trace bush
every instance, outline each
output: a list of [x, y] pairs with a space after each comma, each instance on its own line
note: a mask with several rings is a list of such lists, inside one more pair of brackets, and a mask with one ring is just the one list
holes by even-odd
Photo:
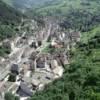
[[8, 81], [13, 82], [17, 81], [16, 80], [16, 75], [12, 73], [10, 73]]
[[20, 100], [18, 96], [13, 95], [11, 92], [6, 92], [8, 93], [5, 93], [4, 99], [7, 100]]

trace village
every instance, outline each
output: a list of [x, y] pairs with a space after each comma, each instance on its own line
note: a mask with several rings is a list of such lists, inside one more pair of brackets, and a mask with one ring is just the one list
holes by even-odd
[[[9, 91], [16, 95], [20, 97], [20, 100], [26, 100], [38, 91], [43, 91], [41, 90], [45, 89], [45, 85], [46, 85], [59, 78], [61, 78], [64, 72], [64, 65], [66, 65], [70, 63], [70, 55], [68, 51], [69, 51], [71, 46], [74, 46], [76, 42], [80, 41], [80, 32], [71, 31], [67, 32], [60, 31], [60, 29], [58, 25], [53, 22], [49, 22], [49, 24], [46, 24], [45, 28], [39, 29], [38, 29], [39, 30], [34, 32], [34, 30], [37, 30], [37, 28], [36, 21], [35, 23], [33, 19], [30, 24], [30, 21], [29, 23], [24, 25], [23, 28], [24, 31], [21, 31], [23, 34], [20, 36], [15, 36], [17, 37], [11, 40], [7, 40], [3, 41], [0, 45], [10, 46], [12, 51], [6, 58], [0, 58], [0, 100], [4, 100], [4, 94]], [[30, 29], [30, 34], [28, 34], [25, 30], [27, 27], [27, 25]], [[19, 26], [20, 31], [21, 30], [22, 26]]]

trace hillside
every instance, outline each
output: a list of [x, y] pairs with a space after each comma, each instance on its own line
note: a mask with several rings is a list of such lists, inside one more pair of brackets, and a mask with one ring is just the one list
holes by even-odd
[[21, 14], [13, 8], [10, 7], [1, 1], [0, 2], [0, 22], [2, 22], [6, 24], [7, 22], [8, 24], [11, 23], [9, 24], [14, 23], [12, 24], [19, 22], [20, 22], [20, 21], [22, 14]]
[[30, 8], [31, 10], [32, 7], [36, 8], [41, 6], [49, 2], [54, 1], [52, 0], [3, 0], [3, 1], [11, 6], [16, 8], [20, 10], [25, 10]]
[[14, 27], [20, 23], [21, 21], [21, 19], [23, 15], [19, 12], [17, 11], [13, 8], [5, 4], [4, 2], [0, 1], [0, 41], [6, 38], [8, 38], [12, 36], [12, 33], [14, 36]]
[[[20, 23], [21, 22], [21, 18], [23, 15], [14, 9], [15, 8], [10, 7], [1, 1], [0, 2], [0, 42], [5, 39], [6, 39], [10, 38], [14, 36], [16, 32], [14, 28], [14, 27]], [[0, 56], [2, 56], [6, 53], [9, 53], [10, 51], [10, 49], [8, 48], [6, 48], [0, 45]]]
[[[60, 24], [62, 28], [78, 30], [83, 31], [83, 32], [88, 31], [99, 24], [100, 22], [100, 11], [99, 13], [100, 7], [100, 1], [98, 0], [83, 0], [85, 1], [81, 0], [29, 0], [31, 1], [23, 0], [19, 0], [21, 1], [15, 0], [3, 0], [7, 3], [11, 5], [16, 8], [16, 7], [22, 9], [27, 9], [25, 13], [25, 14], [29, 16], [29, 17], [32, 16], [38, 19], [40, 17], [45, 17], [43, 18], [50, 16], [55, 17], [59, 20], [59, 24]], [[21, 7], [23, 8], [20, 8]]]
[[95, 1], [91, 0], [83, 0], [85, 1], [81, 0], [52, 0], [54, 1], [50, 1], [43, 3], [43, 5], [40, 3], [44, 1], [42, 1], [39, 3], [41, 4], [35, 7], [35, 4], [32, 4], [32, 7], [26, 10], [25, 14], [29, 16], [31, 16], [36, 19], [41, 19], [43, 20], [48, 17], [52, 17], [56, 19], [57, 19], [57, 20], [59, 24], [63, 29], [68, 29], [66, 30], [70, 29], [77, 30], [84, 32], [90, 31], [92, 28], [97, 27], [100, 23], [100, 11], [99, 13], [100, 7], [100, 1], [98, 0]]
[[72, 29], [77, 29], [81, 31], [85, 31], [84, 32], [89, 30], [95, 26], [99, 24], [100, 24], [100, 14], [99, 12], [100, 8], [99, 4], [100, 6], [100, 1], [98, 0], [95, 1], [91, 0], [83, 0], [85, 1], [81, 0], [57, 0], [59, 1], [55, 0], [57, 1], [56, 3], [52, 2], [51, 4], [47, 5], [46, 4], [40, 8], [35, 9], [36, 13], [36, 14], [32, 15], [35, 16], [37, 14], [37, 15], [42, 16], [55, 16], [59, 18], [61, 22], [61, 24], [60, 24], [63, 28]]

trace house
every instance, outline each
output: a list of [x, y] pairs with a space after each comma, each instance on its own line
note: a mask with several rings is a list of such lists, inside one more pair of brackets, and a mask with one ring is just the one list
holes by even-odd
[[67, 55], [63, 53], [61, 54], [60, 54], [59, 58], [62, 65], [64, 68], [64, 65], [69, 64], [69, 59]]
[[59, 34], [59, 38], [62, 42], [65, 37], [65, 33], [61, 33]]
[[77, 42], [80, 41], [80, 32], [70, 32], [70, 37], [72, 40]]
[[18, 42], [17, 40], [16, 46], [19, 47], [21, 47], [26, 44], [28, 44], [28, 40], [26, 39], [20, 38]]
[[37, 80], [33, 79], [32, 82], [32, 88], [33, 90], [37, 90], [39, 88], [40, 82]]
[[30, 87], [24, 82], [21, 82], [19, 87], [17, 91], [17, 94], [21, 97], [31, 97], [33, 94], [33, 92], [32, 92]]
[[41, 57], [37, 59], [36, 64], [37, 62], [36, 67], [39, 68], [45, 68], [45, 59]]
[[38, 51], [34, 52], [31, 53], [33, 54], [31, 54], [29, 59], [33, 60], [34, 61], [35, 60], [38, 53]]
[[67, 64], [69, 64], [69, 60], [68, 55], [64, 52], [66, 51], [59, 51], [57, 52], [55, 53], [57, 54], [53, 54], [53, 57], [57, 62], [59, 66], [63, 66], [63, 67]]
[[50, 69], [51, 67], [51, 69], [54, 74], [54, 78], [58, 78], [62, 76], [63, 72], [64, 71], [60, 61], [59, 58], [58, 58], [51, 60]]
[[38, 41], [38, 46], [41, 46], [42, 44], [42, 43], [39, 39]]
[[17, 64], [12, 64], [11, 69], [10, 68], [11, 73], [13, 73], [17, 75], [19, 74], [19, 68]]
[[36, 48], [41, 46], [42, 44], [41, 40], [36, 40], [38, 41], [33, 41], [30, 46], [32, 48]]
[[35, 41], [31, 43], [30, 47], [33, 48], [37, 48], [37, 43]]
[[51, 45], [53, 48], [56, 44], [57, 46], [57, 42], [56, 39], [52, 39], [51, 44]]
[[51, 59], [51, 63], [50, 66], [51, 70], [55, 69], [58, 65], [58, 64], [57, 60], [53, 59], [52, 61]]
[[34, 61], [30, 61], [29, 71], [30, 69], [30, 71], [34, 71], [35, 69]]
[[60, 40], [53, 39], [51, 42], [51, 47], [56, 48], [60, 48], [64, 47], [64, 42], [58, 41]]
[[53, 77], [57, 78], [61, 77], [63, 75], [64, 69], [63, 70], [62, 66], [60, 66], [56, 67], [54, 70], [53, 68], [53, 73], [56, 75]]

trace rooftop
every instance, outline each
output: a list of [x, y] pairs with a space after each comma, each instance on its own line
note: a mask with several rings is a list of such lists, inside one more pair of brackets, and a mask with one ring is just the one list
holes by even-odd
[[21, 82], [20, 85], [19, 89], [17, 90], [17, 94], [22, 97], [28, 97], [33, 95], [33, 91], [32, 93], [31, 88], [29, 88], [27, 84], [23, 82]]

